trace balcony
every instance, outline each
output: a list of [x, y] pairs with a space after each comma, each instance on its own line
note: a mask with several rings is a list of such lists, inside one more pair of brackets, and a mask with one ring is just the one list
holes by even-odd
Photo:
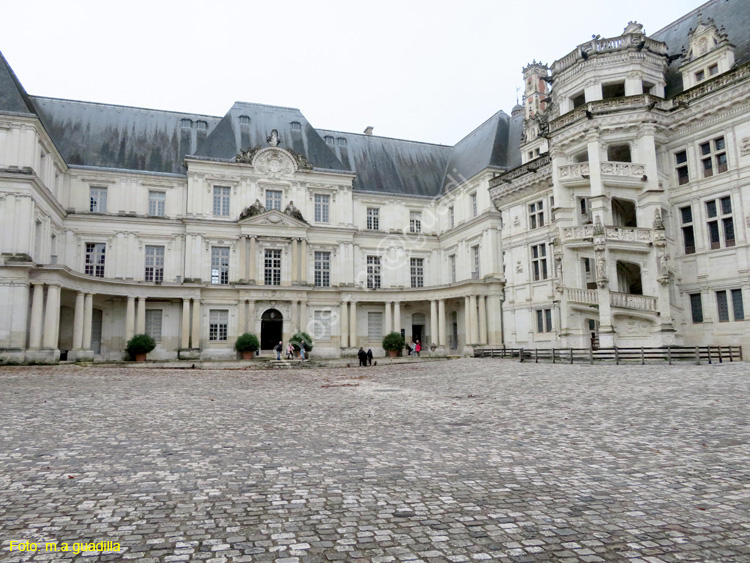
[[579, 163], [569, 164], [558, 166], [558, 176], [560, 183], [566, 186], [581, 185], [589, 185], [590, 166], [588, 162], [583, 162]]
[[566, 297], [570, 302], [588, 305], [598, 305], [598, 294], [596, 289], [566, 288]]
[[554, 119], [549, 122], [549, 132], [554, 133], [569, 125], [584, 119], [592, 119], [600, 115], [606, 115], [623, 111], [644, 110], [651, 111], [655, 108], [666, 103], [662, 98], [648, 94], [637, 94], [637, 95], [599, 100], [588, 102]]
[[642, 186], [646, 179], [645, 172], [645, 165], [641, 164], [626, 162], [610, 162], [604, 161], [600, 163], [600, 170], [602, 180], [608, 183], [624, 183], [628, 185], [634, 185], [638, 187]]
[[618, 51], [631, 50], [641, 51], [645, 49], [657, 55], [667, 55], [666, 44], [649, 38], [639, 33], [629, 33], [613, 38], [604, 38], [594, 39], [580, 45], [566, 56], [554, 62], [552, 68], [553, 75], [559, 74], [579, 62], [587, 59], [593, 54], [613, 53]]
[[[618, 243], [649, 243], [653, 242], [653, 234], [652, 229], [646, 228], [630, 227], [606, 226], [604, 229], [604, 235], [607, 241]], [[589, 244], [594, 236], [594, 225], [590, 224], [581, 226], [567, 227], [562, 227], [562, 239], [563, 243], [575, 243], [577, 242]], [[629, 245], [627, 249], [633, 249]]]
[[657, 312], [657, 298], [650, 296], [613, 292], [610, 292], [610, 303], [611, 307], [642, 311]]

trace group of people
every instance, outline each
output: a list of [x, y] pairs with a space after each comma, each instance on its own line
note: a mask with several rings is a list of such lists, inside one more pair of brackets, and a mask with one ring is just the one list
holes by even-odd
[[[295, 350], [293, 345], [291, 342], [284, 348], [283, 341], [279, 341], [279, 342], [274, 348], [276, 355], [276, 360], [281, 360], [282, 353], [285, 354], [287, 359], [293, 359]], [[299, 344], [300, 360], [306, 360], [306, 350], [304, 344], [304, 342], [300, 342]]]
[[373, 354], [371, 348], [370, 348], [365, 352], [361, 346], [358, 352], [359, 366], [362, 367], [371, 366], [373, 361]]
[[412, 341], [409, 345], [409, 343], [406, 344], [407, 350], [409, 356], [415, 356], [419, 357], [422, 350], [422, 346], [420, 341], [416, 339], [416, 342]]

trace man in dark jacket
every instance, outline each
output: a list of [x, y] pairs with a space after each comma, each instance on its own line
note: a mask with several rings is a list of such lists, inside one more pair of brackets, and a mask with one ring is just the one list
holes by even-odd
[[367, 354], [361, 346], [358, 352], [359, 364], [360, 367], [366, 367], [367, 358]]
[[283, 348], [283, 342], [281, 341], [274, 347], [274, 351], [276, 352], [276, 359], [279, 360], [281, 359], [281, 355]]
[[371, 366], [372, 364], [373, 358], [373, 354], [371, 348], [368, 348], [368, 350], [366, 354], [367, 358], [367, 365]]

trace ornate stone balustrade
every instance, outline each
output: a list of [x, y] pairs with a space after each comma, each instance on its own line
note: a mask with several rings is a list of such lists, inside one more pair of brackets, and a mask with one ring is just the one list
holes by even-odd
[[593, 289], [570, 288], [566, 288], [566, 294], [568, 301], [583, 304], [594, 305], [598, 304], [598, 295], [597, 290]]
[[667, 51], [666, 44], [649, 38], [641, 34], [627, 34], [621, 36], [610, 38], [594, 39], [580, 45], [573, 51], [564, 57], [554, 62], [552, 66], [553, 75], [562, 72], [573, 65], [580, 60], [584, 60], [583, 51], [587, 54], [586, 58], [592, 54], [599, 54], [615, 52], [633, 48], [645, 49], [659, 55], [666, 55]]
[[657, 311], [657, 298], [649, 296], [629, 294], [624, 293], [610, 292], [610, 303], [612, 307], [655, 312]]
[[617, 98], [613, 98], [589, 102], [550, 121], [549, 126], [550, 133], [556, 132], [564, 127], [584, 118], [620, 111], [627, 111], [641, 109], [646, 109], [650, 110], [659, 105], [664, 103], [664, 99], [648, 94], [639, 94], [637, 95]]
[[600, 171], [603, 176], [630, 177], [631, 178], [642, 179], [645, 173], [645, 166], [642, 164], [622, 162], [610, 162], [604, 161], [600, 163]]
[[489, 185], [490, 189], [506, 183], [511, 183], [513, 180], [530, 173], [535, 173], [541, 168], [550, 164], [551, 160], [550, 154], [546, 154], [515, 168], [510, 170], [491, 180]]
[[[610, 241], [627, 242], [653, 242], [653, 236], [652, 230], [647, 228], [608, 226], [604, 228], [606, 239]], [[563, 242], [572, 240], [587, 239], [593, 238], [594, 234], [594, 225], [589, 224], [580, 226], [562, 228], [562, 238]]]
[[750, 63], [737, 67], [731, 71], [704, 82], [676, 96], [668, 102], [671, 108], [688, 103], [695, 99], [706, 95], [747, 78], [750, 74]]
[[589, 162], [583, 162], [581, 163], [577, 163], [559, 166], [558, 171], [558, 175], [561, 181], [564, 181], [570, 179], [578, 179], [584, 175], [589, 175], [590, 171]]

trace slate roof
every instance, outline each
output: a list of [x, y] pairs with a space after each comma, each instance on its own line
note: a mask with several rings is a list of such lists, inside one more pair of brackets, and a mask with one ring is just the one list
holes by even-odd
[[0, 52], [0, 110], [15, 113], [25, 113], [36, 114], [35, 109], [25, 90], [2, 54]]
[[[666, 43], [669, 55], [678, 55], [684, 47], [687, 51], [689, 29], [697, 28], [698, 16], [700, 13], [704, 22], [711, 18], [719, 29], [723, 26], [728, 34], [728, 39], [735, 47], [735, 56], [736, 64], [742, 64], [750, 61], [750, 2], [746, 0], [711, 0], [663, 28], [649, 37]], [[682, 91], [682, 78], [678, 68], [684, 61], [680, 57], [671, 63], [667, 72], [666, 96], [670, 97]]]
[[422, 196], [433, 196], [439, 192], [451, 150], [449, 146], [396, 139], [378, 136], [325, 130], [318, 130], [321, 136], [330, 138], [333, 143], [328, 145], [343, 165], [357, 173], [354, 183], [354, 189], [377, 192], [383, 192]]

